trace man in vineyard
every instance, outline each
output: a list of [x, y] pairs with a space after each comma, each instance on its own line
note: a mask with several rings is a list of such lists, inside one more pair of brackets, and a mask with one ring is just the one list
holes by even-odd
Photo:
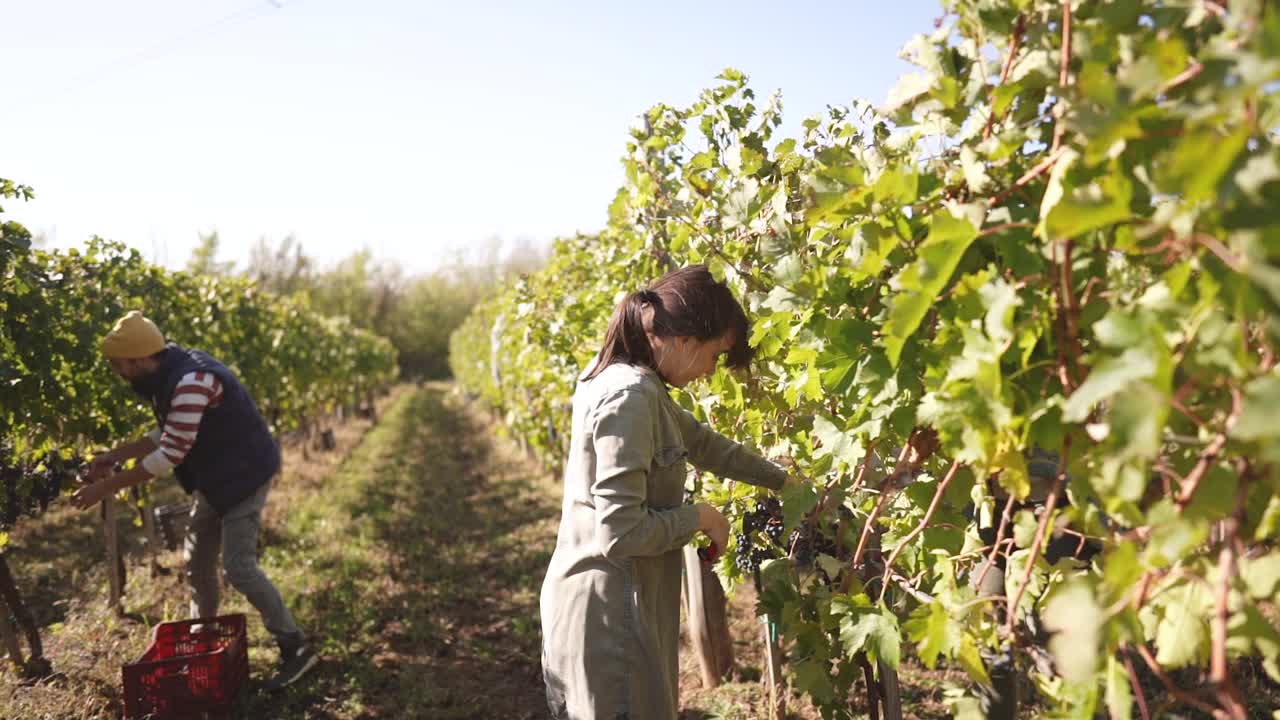
[[[102, 351], [113, 369], [152, 405], [159, 427], [146, 436], [95, 457], [87, 470], [90, 483], [77, 490], [72, 503], [85, 510], [116, 492], [172, 470], [183, 487], [194, 499], [184, 547], [193, 618], [216, 616], [219, 603], [218, 557], [220, 550], [227, 579], [261, 613], [263, 622], [280, 647], [280, 671], [265, 684], [268, 690], [281, 689], [303, 675], [318, 662], [276, 588], [259, 567], [256, 555], [260, 518], [273, 477], [280, 468], [280, 451], [250, 395], [230, 370], [207, 354], [166, 343], [155, 324], [136, 310], [119, 320], [102, 341]], [[128, 460], [141, 460], [133, 468], [113, 473], [114, 466]]]

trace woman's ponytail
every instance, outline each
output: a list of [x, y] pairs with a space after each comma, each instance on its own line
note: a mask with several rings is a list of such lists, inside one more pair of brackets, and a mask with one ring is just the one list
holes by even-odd
[[615, 309], [607, 328], [602, 349], [595, 365], [584, 379], [590, 380], [610, 365], [619, 362], [649, 367], [656, 370], [652, 349], [649, 343], [644, 320], [643, 309], [645, 305], [655, 305], [659, 298], [650, 289], [628, 293]]

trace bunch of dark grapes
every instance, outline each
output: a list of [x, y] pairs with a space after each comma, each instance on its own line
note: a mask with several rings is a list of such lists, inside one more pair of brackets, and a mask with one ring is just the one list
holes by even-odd
[[741, 532], [735, 534], [735, 543], [737, 550], [734, 563], [743, 574], [750, 575], [754, 573], [764, 561], [778, 556], [771, 549], [753, 544], [751, 536]]
[[[779, 542], [783, 535], [783, 524], [781, 503], [774, 496], [757, 500], [755, 509], [743, 515], [742, 531], [735, 534], [735, 544], [737, 551], [735, 561], [739, 570], [745, 574], [753, 574], [765, 560], [780, 557], [785, 553], [779, 552]], [[759, 533], [763, 533], [768, 539], [767, 543], [757, 544], [755, 541]]]
[[[811, 567], [820, 553], [839, 558], [840, 551], [833, 532], [829, 533], [811, 523], [812, 519], [807, 520], [785, 537], [781, 504], [775, 496], [758, 499], [755, 509], [743, 515], [742, 530], [734, 535], [737, 554], [735, 559], [738, 569], [745, 574], [753, 574], [764, 560], [791, 556], [798, 567]], [[830, 581], [824, 569], [818, 568], [823, 581], [829, 585]], [[841, 516], [853, 517], [851, 513], [841, 506]]]
[[28, 473], [32, 481], [31, 491], [29, 497], [32, 502], [39, 507], [40, 512], [47, 510], [50, 503], [60, 495], [66, 485], [66, 481], [78, 473], [83, 465], [83, 460], [77, 456], [69, 460], [65, 459], [57, 452], [50, 452], [42, 458], [30, 464]]
[[56, 451], [21, 462], [16, 459], [9, 443], [5, 442], [0, 449], [0, 529], [12, 527], [20, 517], [25, 515], [36, 516], [45, 511], [51, 502], [60, 495], [69, 476], [75, 474], [83, 464], [79, 457], [67, 461]]
[[4, 492], [0, 496], [0, 529], [5, 529], [12, 526], [18, 517], [22, 503], [18, 491], [23, 476], [20, 468], [5, 464], [0, 470], [0, 483], [3, 487]]
[[805, 523], [790, 534], [788, 541], [788, 552], [791, 553], [796, 564], [801, 567], [807, 567], [813, 564], [815, 558], [820, 554], [826, 554], [837, 558], [839, 553], [838, 547], [834, 539], [825, 533], [815, 531], [812, 525]]

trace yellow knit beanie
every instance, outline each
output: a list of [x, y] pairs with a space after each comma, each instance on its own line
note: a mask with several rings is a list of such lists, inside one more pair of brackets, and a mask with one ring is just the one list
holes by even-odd
[[103, 353], [107, 358], [124, 359], [134, 359], [150, 356], [164, 349], [165, 345], [164, 337], [156, 325], [139, 311], [133, 310], [116, 322], [113, 328], [102, 340], [101, 347]]

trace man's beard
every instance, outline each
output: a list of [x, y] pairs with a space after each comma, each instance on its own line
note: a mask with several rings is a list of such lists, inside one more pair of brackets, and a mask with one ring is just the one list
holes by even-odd
[[134, 391], [144, 398], [149, 400], [156, 396], [162, 389], [165, 377], [165, 374], [162, 368], [157, 368], [154, 372], [142, 377], [130, 380], [130, 384]]

